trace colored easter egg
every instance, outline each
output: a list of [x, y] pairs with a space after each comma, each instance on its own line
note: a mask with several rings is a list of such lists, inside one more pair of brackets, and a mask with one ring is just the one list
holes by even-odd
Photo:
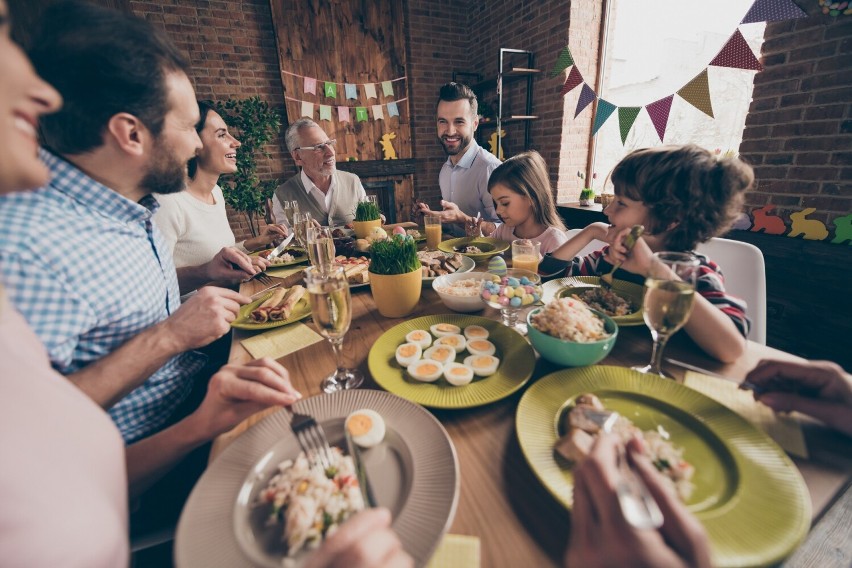
[[510, 305], [513, 307], [520, 307], [522, 303], [522, 302], [521, 298], [517, 297], [513, 297], [510, 301]]
[[392, 232], [395, 235], [405, 235], [406, 233], [405, 229], [401, 226], [397, 226], [396, 228], [395, 226]]
[[507, 269], [507, 265], [504, 259], [499, 256], [495, 256], [489, 260], [487, 267], [488, 271], [495, 274], [502, 275], [506, 273]]

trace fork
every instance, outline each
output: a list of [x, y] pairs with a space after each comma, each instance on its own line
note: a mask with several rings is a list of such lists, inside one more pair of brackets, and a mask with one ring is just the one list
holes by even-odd
[[[644, 227], [641, 225], [634, 225], [625, 239], [626, 254], [629, 254], [635, 244], [644, 232]], [[622, 262], [617, 262], [609, 273], [600, 276], [600, 283], [602, 287], [608, 290], [612, 288], [614, 274], [621, 266]]]
[[336, 460], [321, 425], [317, 423], [313, 417], [292, 411], [289, 407], [285, 407], [290, 415], [290, 426], [301, 448], [305, 453], [310, 463], [313, 468], [321, 467], [324, 471], [336, 464]]

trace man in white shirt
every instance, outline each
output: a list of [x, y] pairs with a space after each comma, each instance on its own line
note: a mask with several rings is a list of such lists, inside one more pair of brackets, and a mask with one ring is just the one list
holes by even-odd
[[437, 105], [437, 129], [438, 139], [448, 157], [439, 175], [439, 181], [442, 197], [442, 211], [432, 211], [426, 203], [418, 202], [416, 206], [418, 214], [435, 214], [440, 216], [445, 224], [444, 231], [462, 237], [468, 224], [475, 228], [477, 218], [482, 219], [481, 230], [487, 235], [495, 230], [498, 219], [493, 201], [488, 191], [488, 180], [494, 169], [501, 164], [499, 159], [478, 145], [473, 136], [478, 126], [478, 103], [475, 95], [469, 87], [452, 81], [441, 88]]
[[297, 165], [301, 167], [301, 172], [277, 187], [273, 201], [273, 214], [277, 222], [285, 222], [285, 218], [282, 201], [297, 201], [301, 212], [310, 212], [313, 219], [326, 226], [342, 225], [353, 221], [358, 202], [366, 200], [366, 193], [357, 175], [336, 170], [335, 139], [330, 139], [322, 129], [312, 119], [302, 118], [293, 123], [287, 130], [285, 137], [287, 147]]

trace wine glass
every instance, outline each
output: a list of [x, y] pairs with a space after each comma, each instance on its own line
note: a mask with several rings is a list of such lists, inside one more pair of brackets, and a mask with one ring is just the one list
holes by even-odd
[[324, 379], [321, 384], [322, 390], [327, 393], [356, 388], [363, 383], [363, 375], [355, 369], [348, 369], [343, 366], [342, 353], [344, 338], [350, 326], [352, 305], [349, 286], [343, 267], [338, 265], [308, 267], [305, 272], [306, 284], [312, 310], [312, 318], [320, 334], [328, 340], [332, 347], [336, 360], [336, 370]]
[[293, 214], [293, 227], [295, 235], [295, 238], [302, 248], [307, 248], [306, 233], [308, 227], [312, 225], [312, 220], [310, 212], [305, 212], [295, 211]]
[[670, 378], [662, 372], [661, 365], [663, 350], [670, 336], [682, 327], [688, 319], [692, 310], [699, 264], [698, 258], [691, 253], [669, 252], [654, 253], [650, 271], [646, 278], [643, 311], [644, 320], [651, 332], [654, 341], [650, 365], [633, 368], [638, 371]]
[[298, 201], [282, 201], [281, 203], [285, 218], [290, 227], [294, 227], [294, 214], [299, 211], [299, 206]]
[[323, 227], [312, 224], [307, 227], [306, 232], [307, 251], [312, 265], [316, 267], [327, 267], [334, 263], [335, 253], [334, 241], [331, 233], [331, 229], [327, 227]]
[[518, 311], [530, 307], [541, 302], [542, 291], [541, 278], [538, 274], [528, 270], [513, 268], [499, 274], [492, 272], [491, 279], [483, 279], [480, 288], [480, 296], [487, 305], [500, 310], [503, 324], [513, 329], [522, 335], [527, 335], [527, 324], [518, 319]]

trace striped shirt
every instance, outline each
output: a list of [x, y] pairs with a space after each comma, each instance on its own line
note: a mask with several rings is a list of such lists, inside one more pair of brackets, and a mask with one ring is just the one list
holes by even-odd
[[[71, 374], [104, 357], [141, 332], [167, 318], [180, 306], [179, 289], [171, 253], [151, 219], [158, 202], [150, 195], [136, 203], [101, 184], [59, 157], [42, 149], [41, 156], [53, 175], [48, 185], [36, 191], [0, 196], [0, 275], [11, 300], [46, 347], [53, 367], [62, 374]], [[127, 444], [160, 430], [191, 390], [194, 375], [204, 366], [205, 357], [195, 352], [176, 355], [128, 395], [108, 410]]]

